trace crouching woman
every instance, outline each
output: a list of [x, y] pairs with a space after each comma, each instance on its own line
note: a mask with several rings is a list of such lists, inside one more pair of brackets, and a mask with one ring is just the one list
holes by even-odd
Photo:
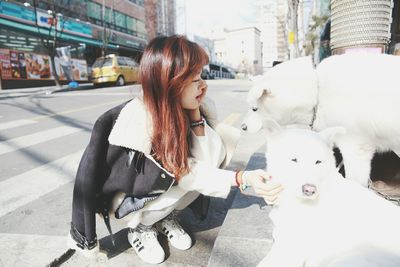
[[200, 46], [180, 36], [156, 37], [147, 46], [142, 57], [139, 69], [139, 75], [144, 97], [137, 97], [106, 112], [95, 123], [89, 144], [84, 153], [79, 166], [74, 186], [71, 230], [68, 237], [70, 246], [86, 254], [90, 254], [98, 249], [95, 220], [95, 213], [101, 213], [110, 232], [110, 216], [120, 219], [126, 220], [128, 228], [128, 240], [139, 257], [147, 263], [160, 263], [164, 261], [165, 254], [157, 239], [157, 233], [166, 235], [171, 245], [178, 249], [185, 250], [191, 247], [192, 239], [182, 228], [177, 219], [178, 212], [191, 204], [200, 203], [197, 207], [204, 207], [208, 196], [227, 198], [231, 186], [252, 185], [256, 192], [268, 202], [273, 202], [282, 187], [265, 184], [263, 180], [267, 178], [267, 174], [260, 170], [235, 172], [221, 169], [229, 162], [239, 136], [238, 130], [232, 127], [218, 124], [214, 105], [206, 98], [207, 84], [200, 77], [203, 66], [208, 63], [208, 56]]

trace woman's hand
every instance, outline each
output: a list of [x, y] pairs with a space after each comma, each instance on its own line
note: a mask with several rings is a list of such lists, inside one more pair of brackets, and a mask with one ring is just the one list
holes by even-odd
[[280, 193], [283, 189], [282, 185], [278, 183], [272, 181], [268, 173], [260, 169], [250, 171], [244, 171], [241, 176], [242, 182], [252, 186], [256, 194], [260, 197], [264, 198], [264, 199], [268, 205], [273, 205], [279, 196]]

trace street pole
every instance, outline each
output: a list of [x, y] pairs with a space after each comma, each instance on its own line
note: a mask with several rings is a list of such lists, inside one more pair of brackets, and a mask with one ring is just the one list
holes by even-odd
[[103, 40], [102, 53], [102, 57], [106, 56], [105, 55], [106, 45], [107, 47], [106, 40], [107, 42], [106, 37], [106, 33], [105, 16], [105, 0], [103, 0], [102, 3], [102, 14], [103, 30]]

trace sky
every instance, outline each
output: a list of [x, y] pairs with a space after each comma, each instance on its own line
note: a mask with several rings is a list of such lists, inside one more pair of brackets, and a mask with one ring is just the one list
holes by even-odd
[[[206, 37], [210, 35], [212, 30], [217, 31], [223, 28], [233, 28], [240, 27], [255, 23], [255, 10], [256, 12], [255, 3], [258, 1], [252, 0], [177, 0], [177, 5], [182, 8], [177, 10], [178, 33], [184, 33], [184, 31], [195, 33]], [[186, 22], [184, 18], [182, 10], [186, 3]]]

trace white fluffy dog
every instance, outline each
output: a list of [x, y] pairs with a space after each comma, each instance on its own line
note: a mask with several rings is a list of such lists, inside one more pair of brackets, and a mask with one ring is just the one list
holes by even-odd
[[273, 123], [269, 124], [273, 129], [267, 140], [267, 171], [272, 176], [272, 180], [282, 183], [284, 189], [270, 212], [270, 216], [274, 225], [273, 235], [274, 243], [269, 253], [259, 266], [280, 267], [326, 267], [330, 266], [395, 267], [400, 266], [400, 207], [378, 196], [373, 192], [353, 181], [342, 177], [336, 170], [335, 161], [332, 150], [332, 141], [335, 136], [343, 135], [344, 129], [340, 127], [329, 128], [319, 133], [304, 129], [292, 129], [280, 130], [278, 125]]
[[347, 177], [367, 186], [371, 168], [370, 164], [374, 153], [392, 150], [399, 155], [400, 149], [400, 122], [396, 114], [400, 113], [400, 84], [398, 79], [400, 67], [400, 57], [382, 54], [347, 54], [338, 56], [331, 56], [323, 61], [314, 69], [310, 58], [301, 58], [282, 63], [273, 68], [261, 79], [257, 80], [248, 95], [248, 101], [252, 110], [245, 120], [242, 128], [249, 131], [256, 132], [264, 125], [264, 119], [272, 119], [281, 125], [297, 124], [309, 126], [316, 130], [322, 130], [329, 127], [340, 126], [346, 128], [346, 134], [338, 137], [335, 142], [340, 149], [343, 156], [345, 171]]

